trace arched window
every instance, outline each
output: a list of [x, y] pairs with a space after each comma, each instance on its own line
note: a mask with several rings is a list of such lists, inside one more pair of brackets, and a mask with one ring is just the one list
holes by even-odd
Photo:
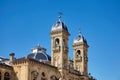
[[81, 57], [81, 51], [79, 50], [78, 49], [76, 57], [79, 58]]
[[44, 72], [42, 72], [41, 75], [41, 77], [42, 75], [41, 80], [46, 80], [45, 76], [46, 76]]
[[31, 72], [32, 76], [32, 80], [37, 80], [38, 74], [38, 72], [37, 71], [33, 71]]
[[43, 72], [41, 73], [42, 77], [45, 77], [45, 73]]
[[7, 71], [4, 75], [4, 80], [10, 80], [10, 75]]
[[59, 41], [58, 37], [55, 41], [55, 45], [56, 47], [59, 46]]
[[2, 80], [1, 77], [2, 79], [1, 71], [0, 73], [0, 80]]

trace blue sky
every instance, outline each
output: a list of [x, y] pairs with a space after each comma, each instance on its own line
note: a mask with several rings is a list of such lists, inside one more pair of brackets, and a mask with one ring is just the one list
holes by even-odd
[[68, 27], [69, 31], [71, 35], [69, 39], [69, 55], [72, 59], [73, 54], [72, 45], [74, 39], [77, 35], [80, 27], [82, 33], [85, 37], [87, 40], [90, 47], [89, 48], [89, 71], [93, 76], [97, 78], [97, 80], [120, 80], [120, 41], [120, 9], [120, 1], [118, 0], [0, 0], [0, 56], [6, 57], [9, 58], [9, 53], [14, 52], [17, 58], [25, 56], [30, 53], [31, 53], [31, 48], [35, 46], [39, 43], [43, 47], [47, 48], [47, 52], [50, 56], [50, 46], [50, 37], [49, 33], [51, 30], [52, 26], [58, 19], [58, 12], [63, 12], [62, 20]]

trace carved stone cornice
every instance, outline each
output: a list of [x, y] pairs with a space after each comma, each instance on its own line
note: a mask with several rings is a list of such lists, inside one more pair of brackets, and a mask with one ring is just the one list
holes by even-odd
[[60, 46], [56, 46], [58, 47], [53, 47], [53, 52], [56, 53], [60, 52]]
[[80, 58], [76, 58], [75, 61], [78, 62], [82, 62], [82, 57], [78, 57]]
[[75, 43], [71, 46], [75, 47], [83, 45], [88, 48], [90, 46], [84, 43]]
[[46, 63], [41, 62], [37, 60], [27, 57], [25, 57], [20, 59], [14, 60], [13, 65], [28, 64], [33, 65], [31, 64], [36, 64], [40, 66], [41, 65], [42, 66], [43, 65], [47, 67], [50, 67], [54, 69], [57, 69], [57, 67], [50, 65]]
[[24, 58], [17, 59], [13, 61], [13, 63], [14, 65], [21, 64], [25, 63], [29, 61], [29, 59], [28, 59], [24, 57]]
[[0, 63], [0, 68], [8, 69], [13, 70], [13, 67], [5, 64], [6, 63]]
[[57, 29], [59, 30], [54, 30], [49, 33], [52, 35], [62, 33], [68, 36], [70, 36], [70, 33], [62, 29]]

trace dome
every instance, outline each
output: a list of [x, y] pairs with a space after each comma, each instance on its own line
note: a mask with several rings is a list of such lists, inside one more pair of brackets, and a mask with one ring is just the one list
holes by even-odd
[[87, 45], [87, 42], [83, 35], [82, 36], [81, 31], [76, 38], [75, 38], [73, 43], [86, 43]]
[[37, 54], [32, 53], [28, 55], [28, 57], [39, 61], [51, 61], [51, 57], [49, 55], [42, 53], [35, 53]]
[[46, 49], [42, 47], [39, 45], [33, 48], [32, 49], [32, 53], [27, 55], [27, 57], [40, 61], [51, 61], [51, 57], [50, 56], [46, 54]]
[[52, 30], [52, 31], [55, 30], [62, 29], [68, 32], [67, 26], [59, 19], [54, 25], [53, 23]]

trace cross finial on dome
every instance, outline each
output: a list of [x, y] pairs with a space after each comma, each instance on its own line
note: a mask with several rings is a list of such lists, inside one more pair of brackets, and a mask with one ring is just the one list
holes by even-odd
[[58, 15], [59, 21], [60, 21], [63, 14], [62, 12], [58, 12], [59, 16]]

